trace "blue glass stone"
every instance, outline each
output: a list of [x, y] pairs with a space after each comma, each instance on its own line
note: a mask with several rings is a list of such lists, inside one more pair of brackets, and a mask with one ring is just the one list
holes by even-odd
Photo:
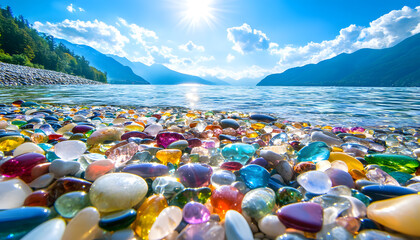
[[363, 230], [372, 229], [379, 230], [379, 228], [377, 224], [373, 221], [367, 218], [362, 218], [360, 221], [360, 226], [358, 232], [359, 230], [359, 232]]
[[240, 168], [240, 173], [241, 177], [244, 181], [248, 188], [253, 189], [267, 186], [270, 178], [270, 175], [268, 171], [264, 168], [258, 165], [251, 164], [246, 166], [241, 169]]
[[233, 142], [238, 141], [238, 138], [234, 136], [224, 134], [220, 134], [219, 136], [219, 140], [228, 140]]
[[255, 114], [250, 116], [250, 119], [264, 122], [272, 122], [276, 120], [275, 118], [268, 115], [260, 114]]
[[268, 187], [272, 189], [273, 191], [277, 192], [279, 188], [281, 188], [285, 186], [278, 180], [274, 178], [269, 178], [268, 185]]
[[398, 181], [398, 183], [402, 185], [406, 185], [406, 182], [412, 178], [413, 176], [410, 174], [404, 172], [394, 171], [393, 172], [389, 172], [389, 176], [390, 174], [392, 177]]
[[122, 171], [122, 172], [126, 172], [138, 175], [144, 178], [158, 177], [161, 176], [166, 175], [169, 173], [169, 169], [166, 165], [155, 163], [141, 163], [139, 164], [134, 164], [126, 166]]
[[137, 212], [133, 209], [129, 209], [127, 210], [119, 211], [115, 213], [102, 217], [99, 222], [99, 227], [108, 231], [116, 231], [122, 229], [123, 229], [129, 226], [133, 223], [136, 218]]
[[327, 144], [323, 142], [312, 142], [300, 150], [297, 154], [297, 158], [298, 162], [304, 162], [311, 161], [315, 163], [316, 163], [323, 160], [328, 160], [329, 156], [330, 156], [330, 152], [329, 148]]
[[223, 158], [224, 156], [226, 162], [228, 161], [232, 161], [239, 162], [244, 165], [255, 153], [255, 149], [252, 145], [241, 143], [237, 143], [233, 144], [229, 144], [224, 147], [223, 146], [222, 152]]
[[0, 239], [20, 239], [24, 235], [40, 224], [46, 221], [50, 218], [51, 214], [50, 209], [42, 207], [22, 207], [20, 208], [10, 209], [8, 210], [0, 211]]
[[399, 186], [389, 185], [369, 185], [371, 186], [366, 186], [361, 189], [361, 192], [369, 197], [374, 201], [384, 200], [387, 199], [405, 195], [412, 194], [417, 194], [417, 191], [414, 190], [409, 188]]

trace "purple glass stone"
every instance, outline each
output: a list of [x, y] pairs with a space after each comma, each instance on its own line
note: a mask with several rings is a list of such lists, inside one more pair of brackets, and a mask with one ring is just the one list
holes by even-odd
[[349, 173], [345, 171], [335, 168], [330, 168], [325, 171], [325, 173], [329, 176], [330, 180], [331, 178], [332, 186], [344, 185], [350, 188], [354, 188], [354, 183], [353, 179]]
[[94, 127], [87, 125], [79, 125], [75, 126], [72, 130], [73, 133], [85, 133], [94, 129]]
[[253, 160], [248, 164], [253, 164], [258, 165], [264, 168], [266, 168], [268, 166], [268, 162], [263, 158], [257, 158]]
[[173, 142], [180, 140], [185, 140], [185, 138], [182, 134], [174, 132], [163, 132], [161, 133], [160, 133], [156, 136], [157, 144], [164, 147], [165, 148], [171, 144]]
[[192, 138], [187, 140], [189, 145], [188, 147], [191, 148], [196, 147], [200, 147], [202, 145], [202, 141], [200, 139], [196, 138]]
[[158, 177], [161, 176], [166, 175], [170, 172], [169, 171], [168, 167], [162, 164], [154, 163], [142, 163], [138, 164], [134, 164], [126, 166], [122, 171], [122, 172], [126, 172], [138, 175], [144, 178]]
[[177, 173], [179, 177], [181, 182], [185, 187], [190, 188], [194, 188], [205, 187], [209, 185], [210, 184], [210, 180], [213, 172], [212, 168], [208, 165], [199, 163], [193, 163], [191, 164], [186, 164], [178, 168]]
[[187, 223], [192, 224], [198, 224], [208, 222], [210, 218], [210, 212], [203, 204], [196, 202], [188, 202], [184, 207], [182, 213], [183, 211], [183, 218]]
[[207, 149], [211, 148], [215, 148], [216, 146], [215, 142], [211, 140], [210, 141], [206, 140], [205, 140], [203, 141], [202, 142], [202, 146]]
[[130, 132], [125, 133], [121, 136], [121, 140], [126, 140], [132, 137], [140, 138], [142, 139], [149, 138], [153, 138], [147, 134], [143, 132], [136, 131], [132, 131]]

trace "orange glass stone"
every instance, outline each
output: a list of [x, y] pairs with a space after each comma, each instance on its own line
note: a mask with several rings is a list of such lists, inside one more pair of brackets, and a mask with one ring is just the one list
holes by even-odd
[[210, 200], [215, 213], [217, 213], [222, 220], [225, 218], [225, 215], [228, 210], [235, 210], [239, 212], [241, 212], [241, 206], [242, 200], [244, 196], [238, 189], [232, 186], [228, 185], [224, 185], [219, 187], [214, 190], [213, 191]]
[[169, 162], [173, 164], [177, 164], [178, 165], [181, 159], [182, 153], [182, 151], [178, 149], [162, 149], [164, 150], [159, 150], [156, 154], [156, 158], [160, 160], [162, 163], [166, 165]]

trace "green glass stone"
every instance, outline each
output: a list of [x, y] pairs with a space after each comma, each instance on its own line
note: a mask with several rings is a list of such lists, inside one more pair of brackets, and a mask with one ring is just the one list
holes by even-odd
[[84, 134], [84, 136], [85, 138], [89, 138], [91, 135], [95, 130], [93, 129], [89, 131]]
[[87, 193], [83, 191], [75, 191], [64, 194], [57, 199], [54, 204], [55, 210], [63, 217], [68, 218], [72, 218], [81, 210], [86, 207], [91, 205], [90, 202], [89, 198]]
[[302, 193], [298, 190], [292, 187], [282, 187], [278, 189], [276, 196], [277, 203], [281, 206], [288, 205], [286, 204], [294, 203], [302, 201], [303, 197]]
[[199, 154], [190, 154], [189, 157], [190, 157], [190, 161], [193, 163], [198, 163], [199, 161]]
[[372, 201], [372, 199], [364, 194], [358, 191], [359, 190], [351, 189], [352, 195], [352, 197], [354, 197], [358, 199], [363, 202], [366, 206], [369, 206]]
[[204, 188], [187, 188], [177, 193], [169, 203], [169, 205], [173, 206], [177, 206], [181, 208], [183, 208], [188, 202], [193, 201], [205, 204], [210, 197], [211, 195], [211, 189], [206, 187], [202, 187]]
[[14, 121], [13, 121], [10, 123], [19, 127], [20, 127], [24, 125], [28, 123], [25, 121], [20, 120], [16, 120]]
[[389, 172], [389, 176], [390, 175], [395, 179], [402, 185], [405, 185], [406, 182], [413, 177], [411, 174], [406, 173], [402, 172], [395, 171], [393, 172]]
[[388, 167], [397, 171], [408, 173], [413, 173], [417, 170], [415, 169], [420, 166], [420, 162], [417, 160], [408, 156], [401, 155], [383, 154], [373, 154], [371, 155], [367, 155], [365, 156], [365, 160], [370, 164], [376, 164], [382, 166]]

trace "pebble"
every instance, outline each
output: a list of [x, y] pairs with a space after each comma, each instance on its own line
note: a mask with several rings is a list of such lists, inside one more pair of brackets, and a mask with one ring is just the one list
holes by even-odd
[[[420, 168], [418, 143], [419, 129], [415, 127], [378, 126], [373, 128], [331, 126], [289, 121], [262, 114], [248, 115], [244, 113], [189, 110], [181, 108], [126, 108], [110, 106], [85, 106], [49, 105], [19, 100], [10, 105], [0, 104], [0, 209], [0, 239], [13, 233], [17, 240], [28, 233], [27, 239], [47, 239], [45, 229], [51, 228], [49, 236], [66, 239], [212, 239], [267, 239], [301, 239], [305, 237], [323, 239], [391, 239], [418, 238], [417, 210]], [[70, 223], [64, 229], [63, 220], [46, 221], [59, 214]], [[12, 217], [16, 223], [7, 222], [2, 216]]]
[[65, 230], [66, 226], [66, 224], [64, 220], [60, 218], [56, 218], [49, 220], [41, 224], [35, 228], [23, 237], [22, 240], [61, 240]]

